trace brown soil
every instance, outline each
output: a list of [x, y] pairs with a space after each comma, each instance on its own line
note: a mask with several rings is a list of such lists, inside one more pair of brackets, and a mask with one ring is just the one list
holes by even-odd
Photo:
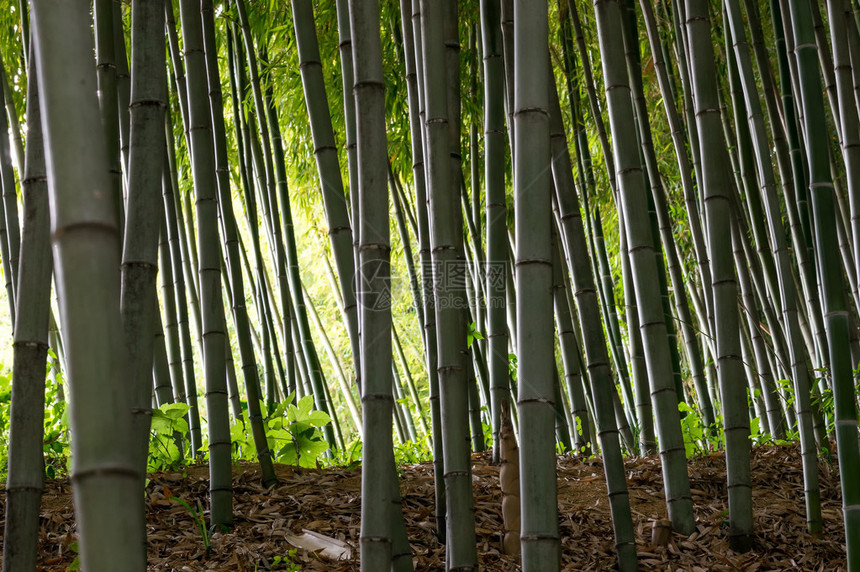
[[[208, 558], [199, 529], [190, 512], [169, 497], [180, 497], [191, 505], [207, 508], [207, 466], [195, 466], [181, 472], [152, 474], [147, 490], [150, 571], [170, 572], [284, 570], [287, 566], [276, 557], [284, 558], [292, 548], [284, 536], [309, 530], [342, 540], [356, 548], [353, 560], [334, 562], [300, 549], [291, 558], [305, 570], [347, 571], [359, 569], [357, 556], [360, 510], [360, 469], [297, 469], [287, 466], [276, 467], [281, 484], [273, 489], [262, 488], [258, 468], [247, 463], [234, 467], [235, 527], [227, 533], [214, 533]], [[642, 570], [688, 571], [731, 570], [743, 571], [806, 570], [829, 572], [846, 569], [839, 481], [836, 467], [822, 461], [819, 465], [824, 531], [815, 537], [806, 534], [801, 464], [798, 447], [765, 446], [754, 449], [752, 460], [756, 535], [754, 551], [741, 556], [728, 549], [725, 467], [721, 452], [688, 461], [698, 528], [688, 539], [675, 534], [667, 547], [650, 546], [651, 522], [665, 516], [660, 465], [656, 457], [630, 459], [625, 463]], [[564, 456], [558, 459], [558, 488], [563, 570], [615, 570], [614, 543], [601, 461]], [[416, 570], [444, 570], [444, 549], [435, 538], [432, 465], [424, 464], [401, 467], [403, 504]], [[486, 453], [473, 456], [473, 474], [479, 556], [483, 571], [520, 570], [516, 560], [500, 553], [502, 522], [497, 467], [489, 465]], [[75, 556], [69, 545], [76, 537], [70, 487], [65, 479], [47, 482], [42, 507], [40, 571], [64, 572]]]

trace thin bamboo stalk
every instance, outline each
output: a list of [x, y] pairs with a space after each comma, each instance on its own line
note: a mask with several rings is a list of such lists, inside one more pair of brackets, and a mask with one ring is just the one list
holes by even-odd
[[199, 274], [202, 339], [209, 433], [211, 521], [215, 524], [231, 525], [233, 518], [232, 499], [231, 446], [227, 401], [225, 337], [220, 267], [220, 252], [217, 223], [217, 183], [215, 179], [215, 163], [207, 74], [205, 64], [200, 6], [192, 0], [180, 0], [181, 23], [184, 43], [189, 110], [192, 167], [196, 196], [199, 255], [198, 270]]

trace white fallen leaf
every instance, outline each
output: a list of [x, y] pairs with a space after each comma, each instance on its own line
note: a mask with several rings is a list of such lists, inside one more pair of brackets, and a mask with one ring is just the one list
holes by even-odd
[[303, 534], [299, 535], [285, 535], [285, 539], [294, 546], [312, 552], [316, 552], [325, 557], [335, 560], [349, 560], [352, 556], [353, 548], [348, 544], [340, 540], [305, 529], [303, 529]]

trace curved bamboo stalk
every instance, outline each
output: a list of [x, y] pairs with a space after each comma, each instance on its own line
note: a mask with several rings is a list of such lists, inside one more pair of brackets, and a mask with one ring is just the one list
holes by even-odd
[[[12, 296], [10, 300], [10, 317], [13, 324], [15, 323], [17, 307], [14, 303], [17, 299], [18, 278], [20, 254], [21, 233], [18, 212], [18, 197], [12, 164], [12, 157], [8, 126], [7, 113], [0, 111], [0, 189], [2, 189], [3, 214], [5, 218], [5, 225], [8, 256], [8, 264], [5, 269], [10, 271], [7, 280], [7, 289], [11, 284]], [[2, 70], [2, 62], [0, 62], [0, 70]]]

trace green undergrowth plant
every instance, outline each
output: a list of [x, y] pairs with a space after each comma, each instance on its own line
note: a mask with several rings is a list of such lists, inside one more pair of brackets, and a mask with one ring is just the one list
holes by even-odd
[[190, 515], [191, 515], [201, 532], [202, 541], [205, 549], [205, 558], [209, 558], [211, 550], [211, 534], [213, 530], [207, 529], [205, 521], [203, 517], [203, 510], [198, 500], [196, 508], [192, 507], [188, 502], [178, 497], [169, 497], [174, 501], [182, 505]]
[[[272, 561], [271, 566], [271, 570], [283, 570], [287, 572], [297, 572], [301, 570], [301, 565], [295, 562], [298, 553], [298, 549], [290, 549], [285, 556], [275, 556]], [[257, 570], [256, 565], [254, 570]]]
[[[286, 400], [279, 404], [265, 420], [269, 448], [275, 462], [303, 467], [316, 467], [323, 464], [323, 456], [330, 449], [322, 431], [332, 420], [327, 413], [313, 409], [313, 397], [308, 395], [294, 403], [296, 397], [294, 393], [288, 396]], [[257, 457], [256, 447], [248, 431], [247, 417], [244, 423], [236, 422], [231, 427], [231, 435], [233, 455], [234, 460], [254, 461]]]
[[[70, 465], [71, 453], [67, 405], [63, 397], [62, 389], [64, 378], [62, 371], [51, 362], [55, 360], [49, 360], [46, 371], [45, 403], [43, 433], [43, 453], [45, 461], [45, 477], [51, 479], [67, 475]], [[8, 462], [9, 432], [12, 376], [11, 372], [0, 375], [0, 480], [5, 480]], [[51, 357], [54, 353], [49, 350]]]
[[6, 481], [8, 459], [9, 433], [11, 395], [11, 376], [4, 375], [0, 375], [0, 465], [0, 480]]
[[184, 464], [184, 457], [182, 447], [183, 442], [188, 433], [188, 424], [185, 417], [189, 409], [189, 405], [182, 403], [166, 404], [152, 411], [151, 433], [147, 471], [151, 472], [176, 470]]
[[403, 443], [396, 444], [394, 448], [395, 463], [399, 466], [404, 465], [412, 465], [433, 460], [433, 455], [431, 437], [427, 436], [414, 441], [407, 441]]

